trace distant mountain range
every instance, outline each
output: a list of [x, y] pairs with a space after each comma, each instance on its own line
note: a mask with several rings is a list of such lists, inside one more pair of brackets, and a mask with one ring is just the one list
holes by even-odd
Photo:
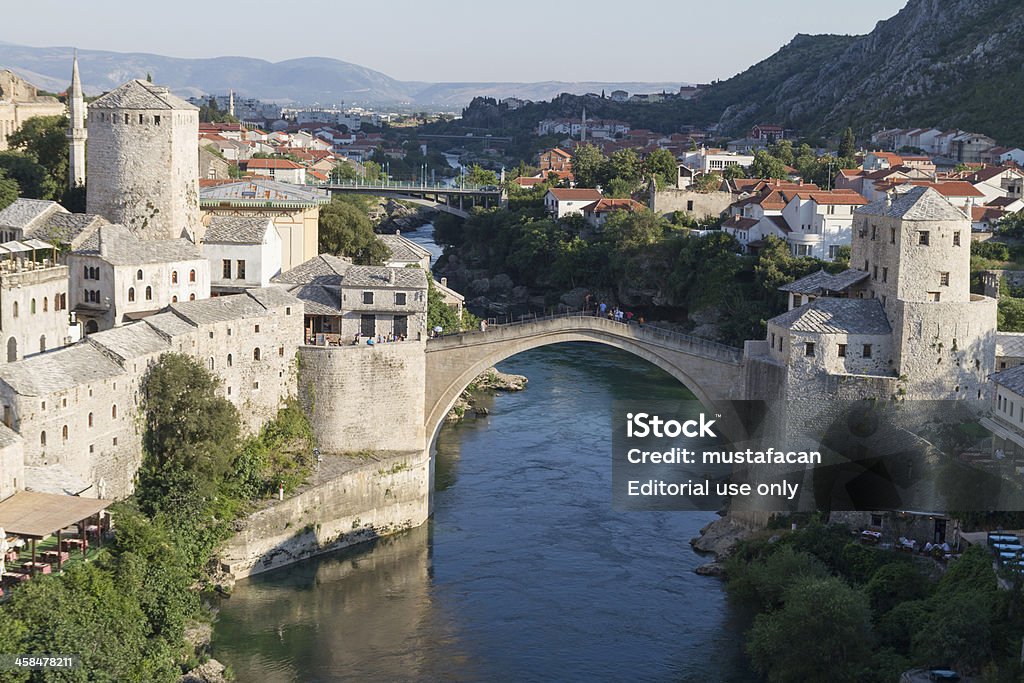
[[[114, 88], [128, 80], [152, 75], [154, 80], [184, 97], [226, 93], [231, 88], [240, 96], [249, 96], [271, 101], [310, 104], [382, 105], [387, 104], [456, 110], [468, 104], [474, 96], [515, 97], [532, 100], [548, 100], [563, 92], [581, 94], [622, 89], [631, 92], [673, 92], [686, 83], [600, 82], [568, 82], [510, 83], [492, 82], [470, 83], [433, 83], [396, 80], [380, 72], [336, 59], [314, 57], [288, 60], [276, 63], [247, 57], [222, 57], [207, 59], [184, 59], [151, 54], [78, 50], [82, 86], [87, 95], [96, 95]], [[62, 92], [69, 85], [73, 50], [69, 47], [30, 47], [0, 42], [0, 68], [9, 68], [45, 91]]]

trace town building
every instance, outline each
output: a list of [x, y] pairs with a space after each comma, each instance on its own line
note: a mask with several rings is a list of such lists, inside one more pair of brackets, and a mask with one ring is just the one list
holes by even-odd
[[540, 171], [544, 174], [549, 171], [572, 171], [571, 161], [572, 157], [571, 153], [559, 148], [552, 148], [541, 152], [539, 156], [539, 165]]
[[430, 273], [432, 256], [430, 251], [402, 235], [400, 230], [393, 234], [382, 234], [377, 236], [388, 249], [389, 254], [383, 265], [390, 267], [400, 268], [410, 266], [416, 266]]
[[9, 241], [0, 246], [0, 338], [3, 344], [2, 360], [8, 363], [72, 343], [78, 339], [79, 329], [70, 323], [68, 305], [68, 267], [57, 262], [55, 248], [49, 244], [36, 239], [30, 239], [24, 242]]
[[102, 225], [91, 233], [77, 249], [69, 254], [67, 260], [70, 273], [69, 296], [72, 309], [85, 326], [85, 333], [92, 333], [125, 324], [153, 314], [173, 303], [210, 298], [210, 272], [209, 263], [195, 244], [184, 238], [160, 240], [142, 240], [124, 226], [117, 224]]
[[208, 223], [213, 216], [225, 216], [269, 218], [273, 221], [281, 240], [281, 270], [287, 271], [317, 255], [319, 235], [318, 224], [320, 207], [331, 201], [329, 194], [320, 189], [262, 179], [248, 179], [240, 181], [202, 184], [200, 199], [204, 223]]
[[205, 230], [201, 245], [201, 253], [209, 261], [210, 290], [213, 295], [238, 293], [244, 289], [269, 286], [272, 278], [281, 273], [281, 238], [271, 219], [267, 217], [212, 216]]
[[199, 224], [198, 149], [198, 109], [174, 95], [166, 88], [141, 80], [132, 80], [88, 104], [87, 211], [126, 226], [143, 239], [173, 239], [185, 235], [194, 236]]
[[552, 188], [544, 195], [544, 205], [547, 212], [557, 218], [561, 218], [567, 215], [581, 213], [584, 208], [602, 199], [601, 191], [594, 189], [584, 189]]
[[603, 198], [584, 207], [582, 211], [585, 220], [594, 227], [602, 227], [610, 215], [619, 211], [625, 211], [631, 213], [643, 212], [648, 207], [632, 199], [615, 199]]
[[275, 158], [246, 159], [242, 164], [246, 172], [259, 176], [265, 176], [273, 180], [280, 182], [302, 185], [306, 183], [306, 168], [298, 163], [289, 159]]
[[322, 254], [275, 278], [274, 282], [303, 302], [305, 309], [305, 343], [320, 345], [346, 345], [358, 340], [380, 339], [422, 340], [426, 339], [427, 271], [419, 268], [374, 266], [359, 266], [346, 259], [326, 254]]
[[5, 69], [0, 71], [0, 151], [8, 148], [7, 137], [18, 131], [28, 118], [43, 116], [63, 116], [66, 112], [66, 107], [55, 97], [39, 95], [37, 88], [11, 71]]

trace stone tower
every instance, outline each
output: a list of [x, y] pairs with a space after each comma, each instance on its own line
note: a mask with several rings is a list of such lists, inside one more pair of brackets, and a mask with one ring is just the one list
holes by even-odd
[[863, 297], [880, 299], [892, 329], [892, 366], [910, 398], [945, 399], [983, 399], [987, 378], [995, 369], [996, 300], [970, 292], [970, 264], [971, 220], [931, 187], [916, 187], [859, 208], [855, 214], [850, 267], [866, 271]]
[[171, 94], [168, 89], [142, 80], [133, 80], [102, 96], [89, 105], [89, 123], [87, 212], [100, 214], [112, 222], [126, 225], [142, 239], [166, 239], [195, 234], [199, 224], [198, 185], [198, 108]]
[[76, 50], [74, 57], [71, 87], [68, 94], [69, 127], [67, 133], [70, 148], [69, 153], [69, 168], [68, 179], [71, 188], [83, 186], [86, 181], [86, 173], [85, 168], [87, 131], [85, 127], [85, 105], [80, 80]]

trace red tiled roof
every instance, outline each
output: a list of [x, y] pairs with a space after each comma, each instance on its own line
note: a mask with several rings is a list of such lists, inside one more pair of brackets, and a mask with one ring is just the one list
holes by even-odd
[[576, 201], [587, 200], [598, 201], [602, 199], [601, 193], [595, 189], [590, 189], [578, 188], [574, 189], [562, 188], [554, 188], [549, 190], [556, 200], [561, 201]]
[[584, 209], [586, 212], [599, 213], [614, 212], [612, 211], [623, 210], [633, 212], [645, 209], [644, 205], [631, 199], [621, 199], [603, 198]]
[[304, 167], [293, 161], [286, 159], [264, 159], [251, 159], [246, 162], [247, 169], [299, 169]]
[[809, 199], [814, 201], [820, 205], [865, 205], [869, 202], [859, 194], [851, 190], [836, 190], [831, 192], [825, 191], [798, 192], [793, 195], [802, 199]]
[[738, 216], [731, 216], [722, 223], [722, 228], [729, 228], [745, 230], [749, 229], [760, 222], [756, 219]]
[[1005, 211], [999, 208], [991, 207], [971, 207], [972, 221], [975, 222], [989, 221], [989, 222], [997, 220], [1005, 214]]
[[530, 177], [518, 177], [512, 181], [519, 185], [524, 187], [528, 187], [537, 185], [541, 184], [546, 181], [544, 178]]

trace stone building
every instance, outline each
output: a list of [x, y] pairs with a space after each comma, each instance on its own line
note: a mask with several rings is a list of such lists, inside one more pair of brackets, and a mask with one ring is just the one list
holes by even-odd
[[57, 256], [58, 261], [64, 262], [67, 252], [78, 248], [87, 237], [99, 226], [110, 222], [98, 215], [70, 213], [60, 205], [52, 201], [20, 198], [0, 212], [0, 243], [13, 240], [20, 241], [31, 239], [36, 239], [51, 243], [58, 247], [61, 251]]
[[203, 254], [209, 262], [211, 281], [211, 291], [216, 294], [236, 293], [246, 288], [269, 286], [272, 278], [281, 273], [281, 239], [270, 218], [227, 216], [213, 216], [209, 221], [201, 247]]
[[378, 237], [388, 249], [389, 254], [383, 265], [391, 267], [397, 267], [416, 266], [430, 272], [432, 255], [430, 251], [420, 245], [405, 237], [399, 231], [393, 234], [382, 234]]
[[55, 262], [53, 246], [37, 240], [26, 242], [7, 242], [0, 246], [0, 331], [4, 345], [2, 359], [9, 363], [77, 341], [77, 329], [70, 326], [68, 304], [68, 267]]
[[89, 139], [87, 150], [88, 177], [86, 210], [128, 227], [142, 239], [171, 239], [187, 235], [193, 238], [199, 227], [198, 146], [198, 108], [169, 93], [168, 89], [145, 81], [133, 80], [93, 101], [88, 107]]
[[412, 340], [426, 339], [427, 271], [417, 268], [354, 265], [346, 259], [324, 254], [278, 276], [274, 282], [305, 303], [305, 338], [308, 343], [319, 345], [332, 344], [351, 344], [357, 336], [363, 339], [394, 336]]
[[320, 207], [330, 202], [330, 197], [325, 190], [262, 179], [253, 179], [233, 182], [203, 184], [200, 201], [204, 223], [209, 225], [209, 219], [214, 216], [228, 216], [258, 218], [271, 218], [281, 238], [281, 270], [287, 271], [319, 255], [319, 237], [318, 224]]
[[23, 445], [21, 437], [5, 425], [0, 425], [0, 501], [24, 487], [24, 462]]
[[[0, 393], [5, 425], [22, 436], [24, 452], [22, 486], [48, 492], [83, 491], [85, 496], [122, 497], [132, 492], [134, 476], [141, 462], [141, 436], [138, 415], [139, 389], [147, 371], [165, 352], [185, 353], [202, 362], [221, 379], [221, 392], [238, 407], [246, 431], [251, 433], [276, 414], [285, 397], [296, 394], [296, 351], [301, 342], [302, 304], [279, 288], [252, 289], [242, 295], [175, 304], [146, 320], [94, 334], [79, 344], [0, 367]], [[0, 480], [19, 467], [5, 460], [5, 432], [0, 429]]]
[[8, 148], [7, 137], [17, 131], [27, 119], [39, 116], [63, 116], [66, 112], [65, 106], [55, 97], [39, 95], [37, 88], [7, 69], [0, 71], [0, 151]]
[[[839, 274], [815, 273], [782, 288], [790, 293], [791, 311], [769, 320], [766, 341], [748, 343], [748, 388], [759, 398], [756, 377], [774, 376], [775, 380], [762, 382], [759, 391], [791, 398], [894, 398], [929, 400], [984, 399], [990, 391], [986, 380], [995, 367], [996, 300], [970, 293], [970, 219], [932, 188], [917, 187], [858, 208], [854, 215], [851, 269]], [[779, 369], [770, 372], [765, 362]]]
[[210, 280], [209, 263], [198, 248], [187, 239], [141, 240], [124, 226], [116, 224], [99, 226], [67, 257], [70, 276], [69, 294], [73, 310], [82, 321], [88, 334], [107, 329], [150, 315], [173, 303], [210, 298]]

